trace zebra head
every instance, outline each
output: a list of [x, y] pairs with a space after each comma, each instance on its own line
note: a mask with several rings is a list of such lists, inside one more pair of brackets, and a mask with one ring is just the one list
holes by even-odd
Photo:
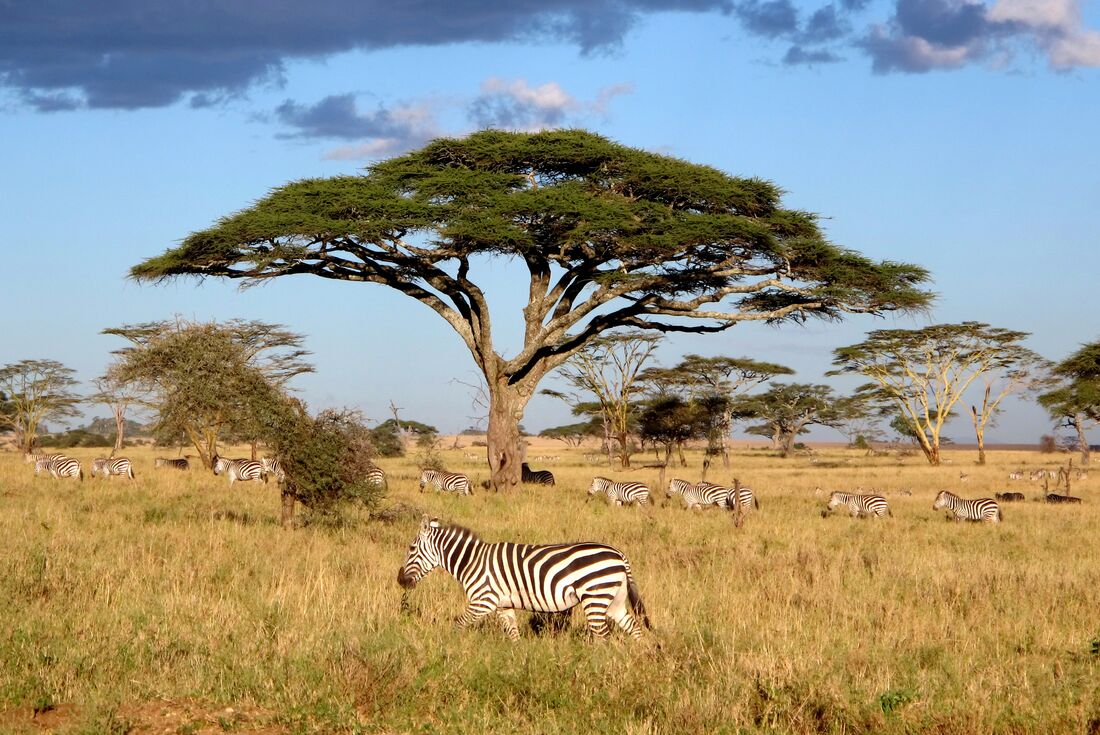
[[219, 475], [227, 470], [229, 466], [229, 461], [214, 454], [211, 460], [211, 466], [215, 475]]
[[428, 483], [432, 481], [433, 477], [433, 473], [429, 470], [422, 470], [419, 480], [419, 490], [422, 492]]
[[592, 496], [605, 491], [606, 487], [611, 483], [609, 479], [601, 477], [594, 477], [590, 486], [587, 492], [588, 496]]
[[99, 475], [101, 475], [106, 478], [109, 474], [107, 465], [108, 461], [106, 458], [97, 458], [93, 460], [91, 472], [93, 478]]
[[934, 501], [933, 510], [937, 510], [949, 507], [949, 498], [954, 498], [955, 496], [948, 491], [944, 490], [939, 492]]
[[840, 497], [838, 492], [831, 492], [827, 507], [830, 512], [839, 506], [844, 504]]
[[439, 528], [443, 527], [439, 519], [425, 517], [422, 522], [417, 536], [410, 545], [406, 558], [397, 575], [398, 584], [404, 588], [412, 588], [426, 575], [441, 564], [441, 554], [438, 543]]
[[690, 486], [690, 483], [680, 479], [670, 479], [668, 487], [666, 491], [666, 498], [670, 498], [678, 494], [683, 494], [686, 489]]

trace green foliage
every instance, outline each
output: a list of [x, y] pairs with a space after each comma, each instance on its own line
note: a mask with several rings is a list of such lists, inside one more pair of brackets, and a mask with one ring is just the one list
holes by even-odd
[[287, 477], [284, 490], [308, 508], [315, 517], [329, 520], [341, 517], [346, 506], [359, 505], [372, 510], [384, 496], [384, 489], [367, 481], [367, 471], [373, 467], [371, 432], [365, 425], [361, 413], [350, 410], [324, 410], [315, 417], [309, 415], [303, 404], [294, 400], [270, 400], [261, 405], [257, 419], [262, 428], [262, 438], [279, 459]]
[[546, 438], [556, 439], [565, 442], [567, 446], [578, 446], [585, 438], [602, 436], [603, 430], [601, 421], [596, 417], [588, 421], [548, 428], [540, 432], [538, 436]]
[[393, 419], [388, 419], [377, 426], [376, 429], [380, 429], [397, 432], [398, 429], [405, 431], [410, 432], [419, 436], [428, 435], [434, 435], [439, 433], [436, 427], [420, 422], [412, 420], [401, 420], [399, 424]]
[[778, 441], [784, 456], [788, 455], [793, 447], [794, 439], [813, 425], [835, 426], [844, 418], [838, 401], [829, 385], [787, 384], [776, 383], [767, 392], [740, 396], [734, 401], [733, 414], [738, 420], [760, 420], [762, 424], [749, 428], [748, 432], [771, 437]]
[[38, 446], [45, 448], [102, 447], [111, 447], [114, 443], [113, 436], [107, 436], [84, 429], [74, 429], [63, 433], [46, 435], [39, 438]]
[[396, 424], [391, 420], [377, 426], [371, 430], [371, 441], [377, 455], [383, 457], [394, 457], [403, 456], [405, 451], [403, 442], [398, 432]]
[[888, 690], [882, 693], [878, 699], [879, 706], [884, 715], [889, 716], [894, 714], [905, 705], [915, 701], [919, 698], [919, 694], [915, 690], [904, 688]]
[[1077, 351], [1056, 365], [1052, 370], [1053, 376], [1060, 381], [1058, 386], [1039, 397], [1039, 402], [1054, 419], [1070, 419], [1079, 415], [1092, 422], [1100, 422], [1100, 340], [1083, 346]]
[[640, 433], [643, 439], [665, 446], [667, 454], [675, 444], [705, 435], [708, 424], [708, 414], [695, 403], [690, 403], [677, 396], [671, 396], [656, 399], [642, 412], [639, 421]]

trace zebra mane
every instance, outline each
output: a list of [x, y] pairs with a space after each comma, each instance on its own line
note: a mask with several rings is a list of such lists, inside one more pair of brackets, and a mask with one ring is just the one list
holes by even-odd
[[457, 524], [446, 524], [440, 526], [438, 530], [449, 532], [457, 535], [463, 538], [467, 538], [476, 541], [481, 541], [479, 534], [467, 527]]

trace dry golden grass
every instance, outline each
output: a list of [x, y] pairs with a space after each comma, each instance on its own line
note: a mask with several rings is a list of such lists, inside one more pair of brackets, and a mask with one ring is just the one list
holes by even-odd
[[[391, 476], [387, 505], [403, 503], [476, 529], [486, 540], [556, 541], [586, 538], [615, 544], [629, 556], [656, 630], [641, 643], [588, 641], [577, 618], [566, 634], [531, 635], [512, 646], [494, 626], [460, 632], [450, 624], [464, 606], [462, 592], [448, 574], [436, 572], [411, 594], [411, 612], [402, 615], [395, 574], [419, 521], [416, 512], [335, 528], [280, 529], [275, 484], [234, 486], [203, 472], [153, 471], [153, 450], [133, 450], [137, 481], [59, 481], [36, 477], [18, 455], [0, 454], [0, 710], [0, 730], [39, 731], [21, 712], [61, 705], [49, 727], [64, 732], [154, 732], [141, 713], [170, 702], [172, 711], [204, 711], [155, 731], [415, 732], [676, 733], [755, 732], [1100, 732], [1100, 480], [1075, 485], [1085, 504], [1070, 508], [1034, 503], [1035, 483], [1012, 483], [1030, 502], [1006, 506], [1001, 526], [948, 523], [930, 508], [936, 491], [947, 487], [973, 498], [1009, 488], [1008, 470], [1058, 461], [1032, 452], [993, 452], [988, 467], [974, 467], [972, 453], [949, 452], [952, 463], [939, 469], [837, 449], [786, 462], [750, 449], [737, 452], [734, 475], [757, 490], [763, 508], [738, 530], [722, 512], [616, 508], [584, 497], [593, 473], [656, 482], [656, 470], [617, 472], [583, 462], [583, 450], [554, 449], [563, 461], [549, 464], [560, 484], [504, 497], [479, 491], [472, 499], [417, 492], [413, 466], [404, 460], [380, 460]], [[895, 516], [881, 521], [822, 515], [816, 488], [885, 490]], [[445, 452], [450, 468], [486, 475], [463, 457], [465, 449]], [[251, 713], [247, 719], [220, 719], [226, 708]], [[89, 462], [95, 450], [73, 450], [70, 454]], [[697, 468], [671, 474], [694, 479]]]

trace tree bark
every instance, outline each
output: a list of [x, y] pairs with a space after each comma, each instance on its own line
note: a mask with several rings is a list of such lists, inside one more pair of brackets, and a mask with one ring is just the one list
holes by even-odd
[[515, 490], [520, 484], [523, 455], [519, 427], [530, 392], [523, 387], [508, 384], [505, 379], [494, 384], [490, 383], [489, 409], [487, 435], [487, 450], [491, 476], [490, 481], [493, 489], [498, 492]]
[[121, 450], [123, 446], [125, 423], [125, 416], [126, 408], [125, 404], [114, 404], [113, 409], [116, 425], [116, 435], [114, 447], [111, 454], [112, 457]]
[[284, 488], [281, 494], [281, 525], [285, 528], [290, 527], [293, 523], [296, 501], [295, 496]]
[[990, 389], [987, 385], [986, 392], [986, 401], [983, 405], [983, 415], [980, 416], [975, 406], [971, 406], [972, 421], [975, 428], [978, 452], [978, 465], [986, 465], [986, 455], [984, 441], [984, 412], [988, 410], [986, 407], [988, 403]]
[[1087, 467], [1090, 462], [1090, 448], [1084, 428], [1084, 422], [1080, 414], [1076, 414], [1073, 418], [1072, 423], [1077, 435], [1078, 447], [1080, 454], [1082, 467]]

